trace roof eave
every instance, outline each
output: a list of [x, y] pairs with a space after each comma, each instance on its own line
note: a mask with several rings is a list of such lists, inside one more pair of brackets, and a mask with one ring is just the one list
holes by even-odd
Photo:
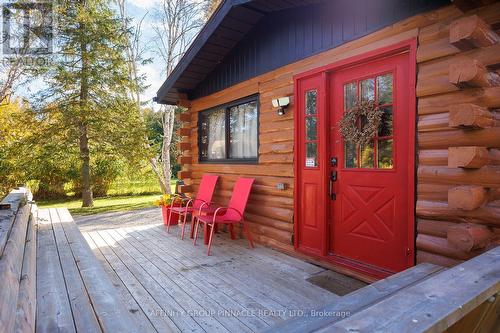
[[161, 104], [167, 104], [174, 105], [178, 102], [167, 98], [168, 93], [187, 67], [191, 61], [201, 49], [207, 40], [215, 31], [222, 21], [233, 7], [247, 3], [253, 0], [224, 0], [219, 6], [214, 14], [210, 18], [195, 38], [186, 52], [180, 60], [157, 92], [154, 101]]

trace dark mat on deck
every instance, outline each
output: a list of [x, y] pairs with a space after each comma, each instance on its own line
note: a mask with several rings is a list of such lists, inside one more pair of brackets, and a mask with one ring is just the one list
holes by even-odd
[[325, 270], [308, 278], [307, 281], [316, 285], [333, 293], [337, 295], [342, 296], [361, 288], [367, 285], [366, 283], [350, 277], [329, 270]]

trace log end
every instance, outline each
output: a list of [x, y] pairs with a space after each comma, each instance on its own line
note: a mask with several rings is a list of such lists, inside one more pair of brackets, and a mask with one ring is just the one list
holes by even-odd
[[489, 154], [488, 149], [484, 147], [479, 147], [474, 146], [470, 147], [452, 147], [448, 148], [448, 167], [453, 168], [458, 168], [456, 167], [474, 169], [480, 168], [485, 165], [489, 163]]
[[492, 128], [495, 124], [495, 120], [492, 113], [488, 111], [488, 109], [474, 104], [468, 103], [464, 103], [451, 106], [449, 112], [449, 126], [456, 128]]
[[448, 189], [448, 206], [451, 208], [469, 211], [476, 209], [480, 207], [487, 202], [487, 190], [481, 186], [471, 185], [464, 186], [460, 186]]
[[191, 185], [179, 185], [178, 188], [179, 193], [185, 194], [192, 193], [193, 191], [193, 189]]
[[469, 87], [491, 87], [490, 79], [488, 71], [482, 63], [476, 59], [463, 59], [463, 60], [450, 64], [449, 69], [449, 82], [454, 85], [461, 89]]
[[449, 40], [452, 45], [462, 50], [469, 50], [475, 48], [491, 46], [497, 43], [499, 39], [497, 34], [493, 31], [489, 25], [476, 15], [465, 17], [453, 21], [450, 25], [450, 31]]
[[458, 224], [460, 225], [453, 226], [449, 228], [447, 234], [447, 241], [457, 248], [463, 251], [468, 252], [475, 250], [484, 249], [489, 245], [493, 238], [493, 234], [489, 228], [485, 226], [481, 225], [467, 224]]
[[190, 179], [191, 177], [191, 171], [180, 171], [177, 173], [177, 177], [180, 179]]

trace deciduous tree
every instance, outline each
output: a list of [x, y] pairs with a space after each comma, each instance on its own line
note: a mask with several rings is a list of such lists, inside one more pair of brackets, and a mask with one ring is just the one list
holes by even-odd
[[[153, 28], [156, 34], [155, 39], [156, 50], [164, 66], [163, 71], [167, 76], [171, 74], [176, 65], [185, 52], [203, 24], [205, 18], [206, 4], [205, 0], [164, 0], [160, 2], [160, 7], [155, 13], [156, 20]], [[171, 177], [171, 155], [175, 117], [175, 111], [180, 112], [179, 108], [172, 106], [163, 105], [160, 111], [162, 115], [161, 121], [163, 132], [163, 138], [160, 159], [162, 166], [164, 179], [168, 182]], [[167, 188], [167, 193], [170, 193], [170, 188]]]

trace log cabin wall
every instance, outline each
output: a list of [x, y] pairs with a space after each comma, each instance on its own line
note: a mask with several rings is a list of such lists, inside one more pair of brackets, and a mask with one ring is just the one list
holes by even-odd
[[500, 7], [498, 3], [473, 10], [460, 5], [468, 1], [456, 2], [465, 12], [420, 29], [417, 57], [418, 68], [417, 87], [418, 109], [418, 139], [419, 157], [416, 212], [417, 218], [417, 263], [428, 262], [449, 266], [470, 258], [499, 243], [500, 224], [500, 115], [496, 109], [500, 107], [500, 81], [497, 76], [500, 63], [500, 47], [498, 33], [500, 21]]
[[[418, 103], [418, 117], [415, 121], [418, 131], [418, 168], [416, 212], [418, 229], [416, 262], [429, 262], [451, 265], [475, 255], [494, 242], [494, 235], [499, 235], [500, 206], [494, 202], [500, 198], [500, 164], [498, 159], [500, 144], [500, 117], [493, 110], [500, 106], [500, 87], [495, 86], [495, 65], [500, 63], [500, 50], [498, 42], [486, 45], [469, 36], [450, 43], [450, 28], [457, 20], [477, 14], [482, 28], [492, 25], [497, 28], [500, 19], [500, 3], [465, 12], [453, 5], [411, 17], [381, 30], [338, 47], [255, 77], [205, 97], [180, 102], [189, 109], [180, 119], [183, 123], [179, 133], [183, 138], [181, 145], [184, 154], [179, 158], [183, 167], [179, 177], [187, 183], [181, 190], [186, 193], [196, 192], [203, 173], [215, 173], [221, 176], [214, 200], [226, 204], [237, 176], [255, 177], [256, 181], [248, 205], [246, 217], [257, 242], [293, 254], [294, 157], [293, 98], [293, 75], [416, 37], [419, 43], [417, 55], [418, 71], [417, 85]], [[254, 165], [220, 164], [202, 164], [198, 162], [198, 112], [257, 93], [259, 94], [260, 111], [259, 126], [259, 163]], [[278, 116], [271, 104], [272, 98], [291, 96], [291, 104], [284, 116]], [[451, 72], [472, 70], [472, 79], [462, 83], [465, 74], [459, 74], [457, 83]], [[474, 197], [474, 204], [467, 202], [468, 207], [459, 207], [465, 195]], [[277, 189], [277, 183], [287, 184], [284, 190]], [[449, 198], [456, 200], [454, 204], [447, 203]], [[462, 62], [464, 58], [474, 64]], [[469, 118], [471, 112], [478, 117]], [[473, 33], [482, 39], [481, 33]], [[461, 241], [469, 236], [469, 241]]]

